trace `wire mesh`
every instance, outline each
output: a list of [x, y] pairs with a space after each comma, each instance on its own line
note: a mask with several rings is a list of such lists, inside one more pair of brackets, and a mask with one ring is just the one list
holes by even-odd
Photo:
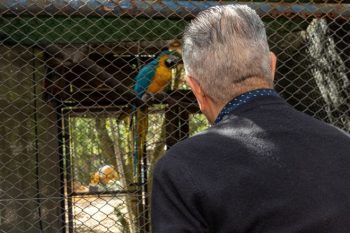
[[[184, 81], [183, 65], [178, 62], [168, 68], [170, 78], [155, 95], [142, 100], [135, 92], [135, 78], [144, 66], [152, 61], [165, 49], [175, 51], [177, 57], [181, 59], [181, 38], [185, 26], [200, 11], [214, 5], [235, 3], [228, 1], [123, 1], [101, 0], [61, 1], [50, 0], [26, 1], [4, 1], [0, 2], [0, 111], [0, 149], [0, 232], [12, 233], [27, 232], [121, 232], [126, 233], [151, 232], [150, 217], [150, 197], [152, 170], [155, 163], [172, 145], [206, 128], [208, 123], [197, 107], [195, 99]], [[275, 89], [295, 108], [323, 121], [337, 126], [350, 132], [350, 90], [349, 77], [350, 58], [350, 5], [341, 1], [277, 1], [240, 1], [255, 9], [265, 22], [271, 50], [277, 54], [278, 60]]]

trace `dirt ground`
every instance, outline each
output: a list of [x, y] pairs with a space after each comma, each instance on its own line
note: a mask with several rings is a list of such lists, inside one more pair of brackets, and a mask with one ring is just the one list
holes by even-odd
[[119, 212], [125, 215], [126, 213], [126, 208], [125, 203], [123, 197], [90, 197], [85, 196], [81, 197], [74, 197], [73, 202], [74, 232], [79, 233], [105, 233], [109, 232], [118, 233], [122, 233], [122, 228], [120, 222], [120, 218], [117, 214]]

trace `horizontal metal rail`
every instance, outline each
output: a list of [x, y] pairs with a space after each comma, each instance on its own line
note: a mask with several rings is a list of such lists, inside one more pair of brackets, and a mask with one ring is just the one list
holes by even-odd
[[320, 17], [324, 16], [332, 18], [350, 19], [350, 4], [322, 3], [323, 4], [311, 3], [281, 3], [239, 2], [227, 1], [223, 2], [215, 1], [172, 1], [166, 0], [153, 2], [137, 0], [123, 0], [119, 1], [105, 0], [44, 0], [40, 1], [24, 0], [0, 0], [0, 15], [13, 14], [52, 15], [60, 15], [99, 16], [103, 15], [116, 17], [125, 16], [135, 17], [139, 16], [150, 17], [173, 18], [192, 18], [201, 11], [213, 6], [227, 4], [246, 4], [256, 10], [259, 15], [268, 17], [285, 16], [290, 17], [296, 15], [303, 18], [314, 17]]

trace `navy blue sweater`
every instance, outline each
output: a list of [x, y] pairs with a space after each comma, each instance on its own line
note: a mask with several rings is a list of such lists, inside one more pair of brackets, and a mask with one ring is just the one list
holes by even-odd
[[350, 233], [350, 135], [295, 110], [279, 97], [269, 96], [255, 99], [237, 108], [224, 120], [202, 133], [192, 137], [172, 147], [157, 164], [154, 173], [152, 197], [152, 225], [154, 233], [314, 233]]

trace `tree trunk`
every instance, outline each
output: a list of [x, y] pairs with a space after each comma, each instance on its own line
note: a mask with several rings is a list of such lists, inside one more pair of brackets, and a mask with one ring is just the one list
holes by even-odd
[[[120, 151], [119, 142], [119, 136], [116, 129], [112, 119], [110, 118], [109, 117], [109, 121], [112, 133], [113, 144], [116, 158], [118, 162], [119, 167], [118, 165], [117, 168], [120, 175], [121, 173], [120, 180], [124, 189], [128, 189], [129, 185], [128, 184], [128, 180], [130, 180], [130, 177], [126, 177], [131, 173], [125, 172], [129, 170], [124, 160]], [[135, 201], [135, 197], [132, 195], [127, 195], [125, 198], [126, 203], [127, 207], [127, 218], [126, 220], [129, 226], [129, 231], [126, 231], [132, 233], [136, 233], [135, 224], [134, 225], [133, 221], [135, 218], [137, 213], [136, 210]]]

